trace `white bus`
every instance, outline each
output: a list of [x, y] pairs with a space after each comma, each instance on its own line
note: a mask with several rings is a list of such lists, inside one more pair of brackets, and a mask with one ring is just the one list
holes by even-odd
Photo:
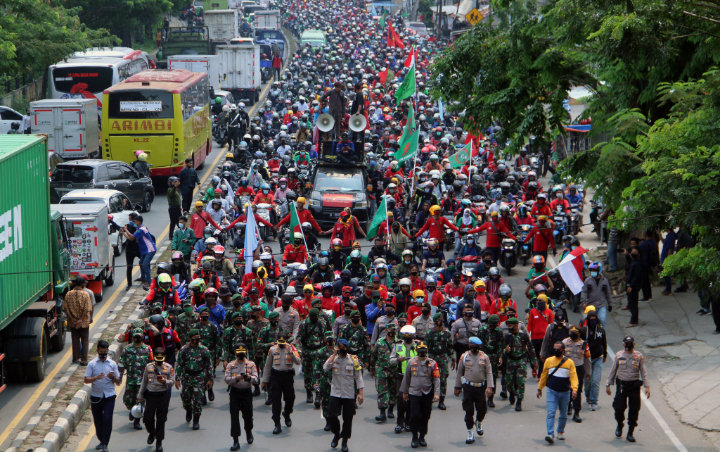
[[154, 62], [151, 61], [146, 52], [125, 47], [113, 47], [111, 48], [94, 48], [81, 52], [77, 52], [59, 63], [49, 66], [49, 75], [51, 94], [52, 99], [87, 98], [96, 99], [99, 110], [102, 106], [102, 94], [104, 90], [124, 80], [133, 75], [150, 68], [154, 68]]

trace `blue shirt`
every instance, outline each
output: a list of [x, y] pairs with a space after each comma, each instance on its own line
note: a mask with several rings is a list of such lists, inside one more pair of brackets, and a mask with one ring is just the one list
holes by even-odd
[[220, 333], [222, 334], [222, 325], [226, 315], [226, 312], [224, 308], [221, 304], [217, 303], [214, 308], [211, 308], [205, 304], [198, 307], [198, 312], [202, 307], [207, 307], [210, 314], [209, 320], [213, 322], [217, 326]]
[[92, 382], [90, 395], [93, 397], [106, 398], [112, 397], [117, 395], [115, 385], [113, 379], [106, 377], [110, 372], [114, 373], [115, 378], [119, 378], [119, 370], [116, 362], [109, 358], [109, 355], [103, 362], [97, 357], [89, 362], [86, 368], [85, 377], [88, 378], [95, 377], [104, 372], [105, 377]]
[[156, 245], [149, 232], [146, 226], [142, 225], [132, 234], [135, 238], [138, 245], [141, 256], [143, 256], [149, 253], [156, 251]]

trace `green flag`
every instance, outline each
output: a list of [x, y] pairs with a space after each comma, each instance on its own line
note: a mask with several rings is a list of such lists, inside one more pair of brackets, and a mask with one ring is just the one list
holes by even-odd
[[403, 163], [414, 156], [417, 152], [419, 139], [419, 130], [416, 129], [407, 139], [406, 141], [399, 143], [400, 147], [396, 152], [393, 157], [399, 164]]
[[386, 24], [386, 20], [387, 10], [384, 10], [383, 8], [383, 12], [380, 18], [379, 23], [380, 27], [383, 29], [385, 28]]
[[408, 119], [405, 127], [401, 136], [398, 140], [398, 143], [402, 143], [408, 140], [411, 135], [415, 132], [416, 126], [414, 111], [412, 104], [409, 107], [408, 115]]
[[[295, 202], [291, 202], [289, 205], [290, 216], [289, 225], [290, 231], [294, 233], [297, 227], [299, 229], [301, 224], [296, 208]], [[294, 236], [295, 235], [291, 236], [291, 242]]]
[[449, 162], [452, 167], [456, 169], [462, 167], [469, 160], [472, 153], [472, 142], [468, 142], [467, 145], [462, 148], [457, 152], [449, 157]]
[[414, 64], [410, 69], [408, 73], [405, 77], [402, 83], [398, 89], [395, 94], [397, 101], [397, 105], [400, 105], [401, 101], [414, 95], [416, 91], [415, 68]]
[[379, 205], [367, 232], [367, 240], [372, 240], [377, 234], [381, 224], [387, 220], [386, 198], [384, 196], [380, 205]]

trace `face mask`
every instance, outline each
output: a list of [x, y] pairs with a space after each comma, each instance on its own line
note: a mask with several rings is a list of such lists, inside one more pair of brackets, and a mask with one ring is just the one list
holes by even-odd
[[492, 261], [490, 260], [485, 260], [483, 261], [486, 266], [492, 266]]
[[352, 310], [350, 309], [346, 309], [345, 311], [344, 309], [344, 313], [347, 317], [348, 316], [351, 314]]
[[427, 315], [430, 313], [430, 309], [423, 309], [421, 310], [422, 314]]
[[453, 278], [453, 283], [455, 284], [459, 284], [461, 280], [460, 278]]
[[233, 322], [234, 325], [237, 326], [241, 326], [242, 324], [242, 319], [235, 319]]
[[142, 336], [134, 336], [133, 340], [134, 340], [135, 343], [139, 343], [142, 342], [143, 339]]
[[200, 341], [200, 339], [198, 338], [192, 338], [191, 341], [192, 345], [198, 345]]
[[467, 244], [471, 246], [474, 245], [474, 240], [472, 239], [468, 239], [467, 242]]
[[201, 319], [201, 321], [205, 322], [209, 321], [209, 316], [202, 316]]
[[185, 224], [184, 223], [180, 223], [177, 225], [179, 229], [183, 229], [185, 228]]
[[386, 311], [386, 316], [389, 317], [394, 317], [395, 313], [394, 311]]
[[105, 360], [107, 358], [108, 354], [107, 352], [103, 353], [99, 353], [98, 356], [101, 360]]
[[470, 348], [470, 349], [473, 354], [478, 354], [479, 352], [479, 348], [477, 347], [474, 347]]
[[286, 346], [286, 344], [284, 343], [280, 344], [277, 345], [281, 348], [285, 348]]
[[473, 314], [472, 312], [465, 312], [463, 317], [470, 318], [474, 315]]
[[597, 272], [592, 272], [590, 273], [591, 277], [598, 277], [599, 273]]
[[534, 268], [538, 270], [542, 270], [543, 268], [543, 264], [534, 264]]
[[422, 351], [418, 351], [418, 356], [422, 357], [426, 357], [428, 353], [427, 350], [420, 350]]
[[553, 349], [553, 354], [554, 356], [559, 358], [563, 355], [563, 351], [560, 349]]
[[346, 356], [347, 354], [347, 349], [343, 348], [341, 348], [338, 350], [338, 354], [341, 356]]
[[572, 332], [570, 335], [570, 337], [574, 340], [575, 340], [579, 339], [580, 335], [579, 332]]
[[421, 304], [424, 302], [424, 298], [423, 297], [419, 297], [416, 299], [416, 303]]
[[480, 287], [475, 291], [480, 294], [481, 294], [485, 293], [486, 289], [484, 287]]
[[588, 318], [587, 323], [589, 324], [587, 325], [593, 326], [597, 325], [598, 319], [596, 318]]
[[537, 306], [538, 310], [543, 311], [546, 309], [546, 304], [541, 302], [537, 304]]
[[634, 343], [630, 342], [626, 343], [625, 344], [625, 349], [628, 351], [632, 351], [634, 348]]
[[354, 317], [351, 319], [353, 324], [354, 322], [355, 324], [360, 323], [360, 317]]

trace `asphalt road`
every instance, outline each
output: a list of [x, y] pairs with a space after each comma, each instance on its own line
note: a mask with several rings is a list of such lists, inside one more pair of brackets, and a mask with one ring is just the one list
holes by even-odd
[[[612, 397], [606, 395], [602, 386], [598, 411], [583, 410], [583, 423], [577, 424], [568, 419], [565, 441], [555, 441], [554, 448], [578, 451], [606, 451], [610, 449], [628, 451], [708, 451], [712, 447], [697, 431], [678, 422], [663, 400], [655, 376], [651, 375], [653, 411], [658, 414], [656, 419], [647, 404], [643, 405], [635, 436], [638, 441], [635, 445], [614, 437], [615, 424], [612, 407]], [[446, 402], [447, 411], [433, 409], [427, 440], [429, 450], [453, 450], [486, 447], [490, 450], [523, 451], [549, 447], [545, 441], [545, 399], [535, 399], [537, 379], [528, 376], [523, 411], [517, 414], [507, 401], [497, 400], [495, 409], [489, 409], [484, 425], [486, 434], [472, 445], [465, 445], [466, 433], [460, 399], [453, 396], [450, 389]], [[320, 411], [305, 402], [302, 374], [295, 377], [296, 401], [292, 428], [283, 427], [282, 435], [273, 435], [270, 408], [264, 405], [262, 396], [254, 399], [255, 443], [249, 446], [241, 436], [242, 450], [266, 451], [291, 450], [300, 452], [330, 450], [331, 434], [323, 431], [324, 422]], [[165, 451], [182, 450], [219, 451], [228, 449], [232, 442], [229, 432], [228, 400], [219, 365], [216, 378], [216, 399], [204, 408], [199, 431], [192, 431], [191, 425], [184, 422], [184, 414], [178, 390], [173, 389], [164, 444]], [[378, 414], [374, 381], [365, 373], [365, 402], [357, 412], [349, 445], [351, 450], [395, 451], [409, 448], [411, 435], [407, 433], [394, 434], [394, 423], [376, 424], [374, 416]], [[110, 450], [144, 451], [155, 450], [146, 444], [147, 433], [133, 430], [122, 403], [116, 403], [114, 429], [110, 444]], [[92, 450], [97, 442], [91, 422], [87, 416], [62, 450]], [[503, 274], [503, 278], [512, 286], [520, 308], [524, 309], [527, 301], [522, 293], [528, 267], [518, 267], [510, 277]], [[623, 333], [614, 321], [610, 320], [607, 329], [612, 350], [619, 350]], [[580, 237], [584, 246], [592, 248], [594, 236], [586, 232]], [[603, 386], [612, 363], [609, 358], [603, 369]], [[452, 371], [448, 386], [452, 388], [455, 375]], [[677, 443], [670, 442], [670, 434], [677, 439]], [[322, 239], [323, 247], [328, 245], [327, 239]], [[575, 313], [570, 320], [578, 321]]]

